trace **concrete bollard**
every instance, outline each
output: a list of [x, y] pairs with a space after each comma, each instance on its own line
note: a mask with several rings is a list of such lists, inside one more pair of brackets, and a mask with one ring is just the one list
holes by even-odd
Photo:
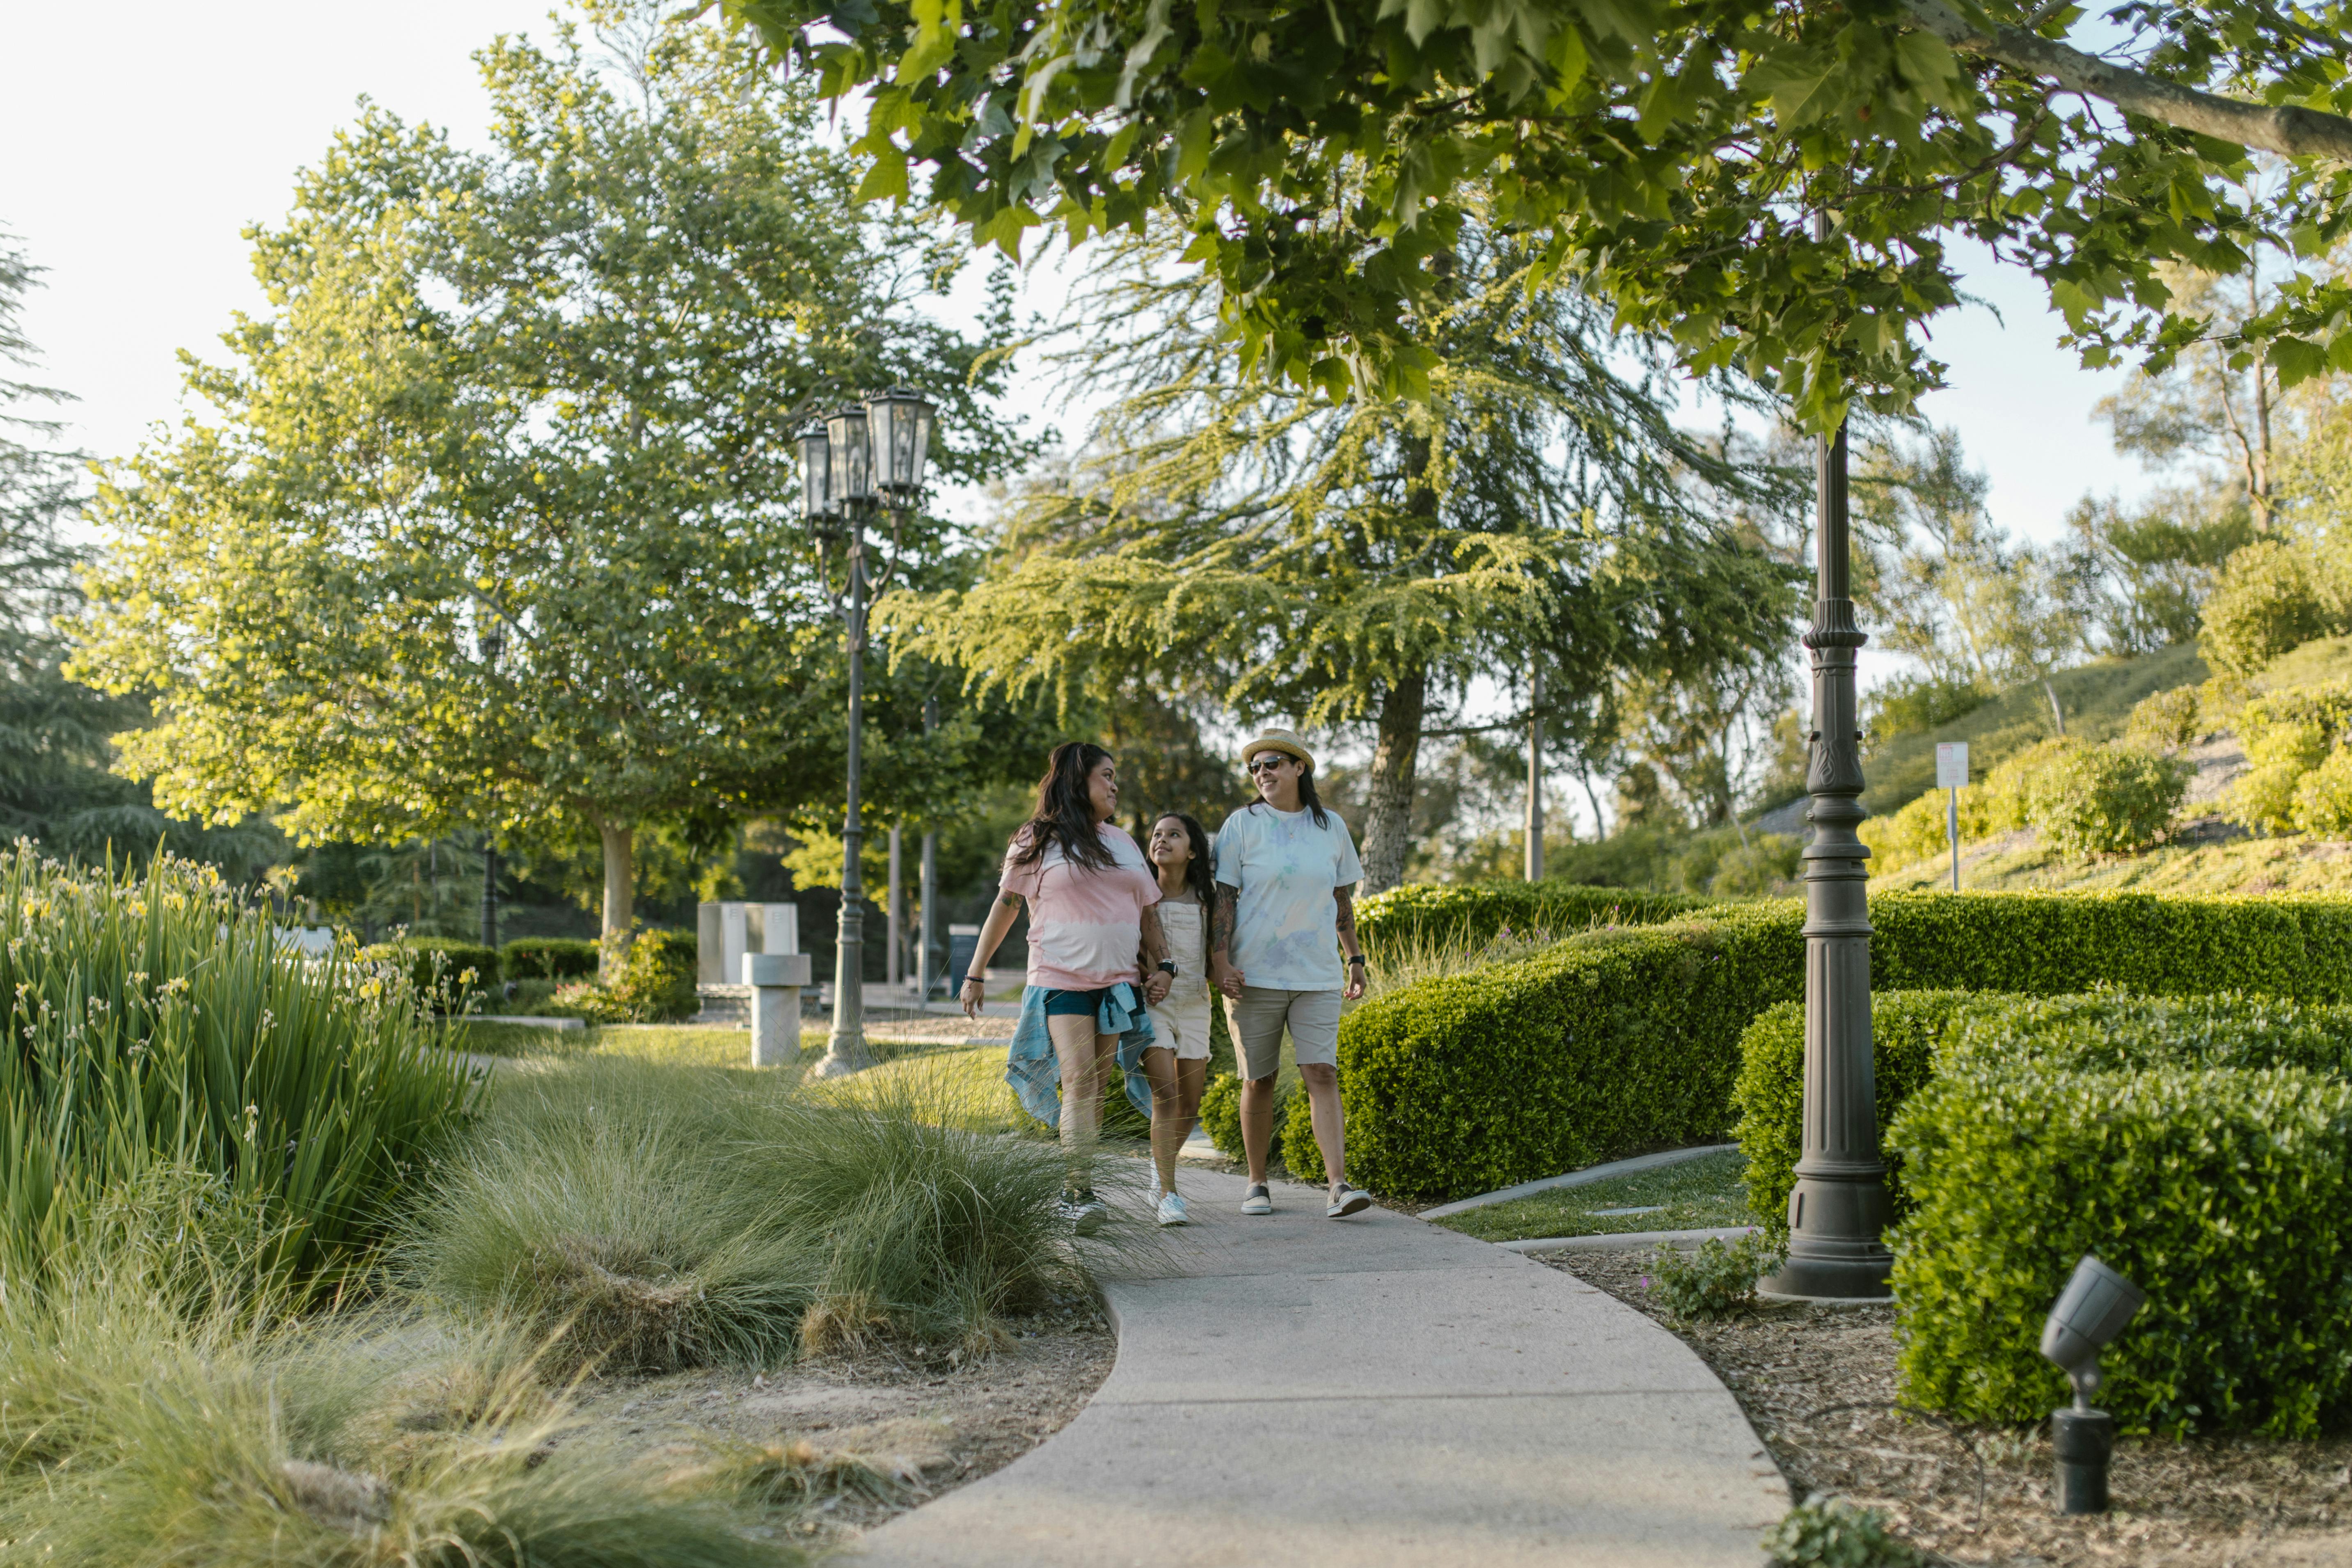
[[801, 1049], [801, 991], [811, 980], [811, 958], [805, 954], [746, 953], [742, 957], [743, 983], [751, 988], [751, 1064], [754, 1068], [791, 1065], [798, 1061]]

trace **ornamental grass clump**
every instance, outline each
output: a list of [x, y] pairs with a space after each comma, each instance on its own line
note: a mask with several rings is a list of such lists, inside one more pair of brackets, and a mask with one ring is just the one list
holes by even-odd
[[[86, 1228], [41, 1284], [0, 1297], [0, 1534], [24, 1561], [121, 1568], [150, 1564], [277, 1564], [283, 1568], [749, 1568], [799, 1560], [761, 1536], [766, 1520], [724, 1496], [675, 1487], [637, 1458], [600, 1441], [547, 1380], [532, 1338], [494, 1321], [460, 1332], [411, 1317], [357, 1312], [294, 1314], [295, 1295], [266, 1287], [195, 1309], [169, 1281], [191, 1264], [168, 1244], [184, 1176], [110, 1191], [102, 1201], [146, 1219], [103, 1233]], [[268, 1241], [268, 1225], [251, 1215], [247, 1246]], [[237, 1251], [225, 1222], [214, 1242]]]
[[804, 1352], [888, 1335], [980, 1348], [999, 1337], [998, 1321], [1084, 1281], [1056, 1209], [1066, 1171], [1058, 1150], [959, 1128], [952, 1093], [933, 1106], [919, 1078], [802, 1093], [788, 1076], [593, 1058], [511, 1079], [491, 1100], [482, 1127], [421, 1209], [402, 1250], [407, 1272], [426, 1293], [473, 1312], [510, 1315], [550, 1331], [568, 1325], [559, 1354], [617, 1370], [778, 1363]]
[[462, 1064], [435, 1047], [401, 980], [358, 964], [344, 950], [311, 959], [280, 944], [268, 913], [226, 887], [209, 868], [161, 856], [142, 872], [78, 868], [45, 859], [25, 843], [0, 858], [0, 989], [12, 1049], [0, 1053], [0, 1269], [11, 1282], [37, 1275], [105, 1194], [162, 1164], [218, 1178], [221, 1202], [265, 1211], [276, 1227], [262, 1268], [304, 1277], [341, 1268], [384, 1235], [424, 1164], [458, 1117], [470, 1094]]

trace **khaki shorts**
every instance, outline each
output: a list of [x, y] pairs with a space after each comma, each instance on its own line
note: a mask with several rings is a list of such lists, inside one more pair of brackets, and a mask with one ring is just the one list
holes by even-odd
[[1171, 1048], [1179, 1060], [1207, 1060], [1211, 1054], [1211, 1014], [1209, 998], [1204, 994], [1179, 1000], [1172, 997], [1147, 1007], [1154, 1027], [1155, 1045]]
[[1286, 1026], [1293, 1043], [1295, 1058], [1299, 1065], [1337, 1065], [1337, 1036], [1342, 1011], [1342, 993], [1339, 989], [1294, 991], [1244, 985], [1241, 998], [1224, 1000], [1227, 1020], [1242, 1077], [1251, 1079], [1270, 1079], [1277, 1074], [1282, 1036]]

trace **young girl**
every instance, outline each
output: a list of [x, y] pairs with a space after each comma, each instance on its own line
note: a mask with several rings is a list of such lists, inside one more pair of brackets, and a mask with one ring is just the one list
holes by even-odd
[[[983, 924], [959, 995], [967, 1015], [977, 1016], [984, 994], [981, 977], [1024, 898], [1030, 910], [1028, 979], [1022, 1018], [1008, 1061], [1008, 1079], [1035, 1091], [1040, 1113], [1051, 1105], [1058, 1079], [1058, 1107], [1052, 1109], [1070, 1163], [1066, 1215], [1081, 1236], [1094, 1233], [1108, 1213], [1091, 1187], [1092, 1154], [1098, 1131], [1102, 1069], [1130, 1026], [1144, 1026], [1145, 1003], [1166, 991], [1165, 946], [1154, 910], [1161, 894], [1142, 853], [1129, 835], [1112, 824], [1118, 800], [1117, 766], [1107, 750], [1073, 741], [1053, 751], [1029, 821], [1015, 833], [1003, 863], [999, 898]], [[1149, 980], [1138, 973], [1139, 948], [1153, 968]]]
[[1170, 813], [1161, 816], [1150, 833], [1147, 850], [1160, 891], [1160, 922], [1176, 973], [1164, 998], [1149, 1005], [1156, 1043], [1142, 1052], [1142, 1064], [1152, 1089], [1151, 1144], [1160, 1193], [1156, 1216], [1163, 1226], [1188, 1223], [1184, 1201], [1176, 1192], [1176, 1159], [1197, 1118], [1210, 1058], [1211, 1001], [1207, 975], [1209, 912], [1214, 899], [1208, 839], [1202, 826], [1188, 814]]

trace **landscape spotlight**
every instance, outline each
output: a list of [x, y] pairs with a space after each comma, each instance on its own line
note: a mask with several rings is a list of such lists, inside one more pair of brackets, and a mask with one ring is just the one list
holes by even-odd
[[2115, 1426], [2109, 1413], [2090, 1407], [2089, 1400], [2101, 1383], [2098, 1356], [2147, 1301], [2146, 1293], [2094, 1256], [2084, 1256], [2045, 1321], [2040, 1353], [2064, 1371], [2074, 1391], [2074, 1404], [2053, 1412], [2051, 1423], [2061, 1513], [2074, 1515], [2104, 1512], [2109, 1508], [2109, 1466]]

